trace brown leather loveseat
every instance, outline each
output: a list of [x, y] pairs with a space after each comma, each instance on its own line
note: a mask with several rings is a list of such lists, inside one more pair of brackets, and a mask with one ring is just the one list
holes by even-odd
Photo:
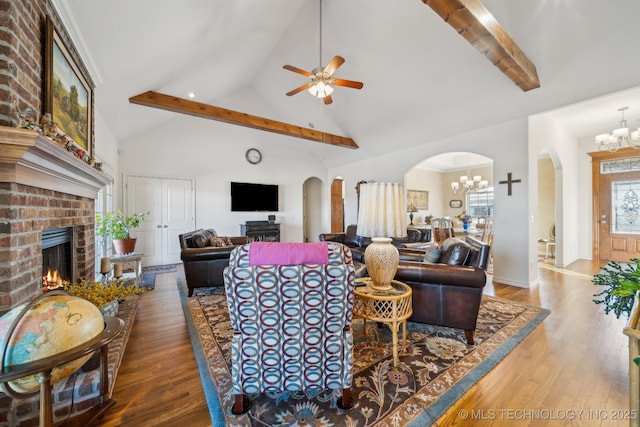
[[[472, 237], [457, 238], [452, 236], [443, 242], [438, 259], [431, 259], [433, 263], [401, 260], [395, 278], [411, 286], [413, 291], [412, 298], [413, 312], [410, 321], [456, 328], [464, 330], [468, 344], [473, 344], [473, 334], [475, 330], [482, 294], [486, 281], [486, 271], [490, 254], [490, 245]], [[426, 252], [424, 256], [436, 254]]]
[[[188, 295], [192, 296], [194, 289], [198, 287], [211, 287], [224, 286], [223, 271], [228, 265], [231, 251], [238, 246], [249, 242], [246, 236], [224, 238], [218, 236], [214, 229], [199, 229], [194, 231], [179, 235], [181, 250], [181, 259], [183, 263], [188, 290]], [[212, 241], [216, 244], [224, 244], [224, 246], [212, 246]], [[218, 238], [212, 240], [212, 237]]]

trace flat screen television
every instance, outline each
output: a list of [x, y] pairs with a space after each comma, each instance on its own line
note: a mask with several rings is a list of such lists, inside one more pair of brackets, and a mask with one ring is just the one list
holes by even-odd
[[270, 184], [259, 184], [251, 183], [231, 182], [231, 211], [240, 212], [254, 212], [259, 211], [274, 212], [278, 212], [279, 200], [278, 185]]

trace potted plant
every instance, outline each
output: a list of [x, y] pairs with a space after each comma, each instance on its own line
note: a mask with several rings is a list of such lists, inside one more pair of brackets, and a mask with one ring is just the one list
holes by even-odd
[[605, 288], [593, 296], [602, 299], [593, 299], [594, 303], [603, 305], [606, 314], [613, 312], [618, 319], [623, 314], [628, 318], [631, 314], [634, 303], [640, 287], [640, 259], [630, 259], [631, 262], [627, 264], [611, 261], [597, 274], [593, 277], [592, 281], [595, 285], [604, 286]]
[[113, 243], [114, 249], [117, 254], [124, 254], [133, 252], [135, 248], [136, 238], [132, 238], [130, 234], [131, 230], [137, 228], [149, 212], [143, 213], [135, 213], [131, 215], [125, 215], [119, 210], [116, 212], [108, 212], [104, 214], [96, 214], [96, 235], [111, 239]]
[[463, 228], [465, 231], [468, 230], [469, 225], [469, 221], [470, 223], [472, 217], [465, 211], [463, 211], [463, 212], [457, 215], [457, 217], [463, 224]]
[[619, 262], [611, 261], [597, 274], [592, 278], [593, 284], [606, 287], [601, 291], [593, 296], [603, 299], [593, 299], [594, 303], [604, 305], [605, 315], [612, 311], [618, 319], [623, 313], [629, 319], [622, 332], [629, 337], [629, 389], [631, 404], [631, 410], [637, 413], [640, 409], [640, 396], [637, 385], [640, 381], [640, 306], [638, 298], [640, 290], [640, 259], [632, 258], [629, 263], [624, 264]]

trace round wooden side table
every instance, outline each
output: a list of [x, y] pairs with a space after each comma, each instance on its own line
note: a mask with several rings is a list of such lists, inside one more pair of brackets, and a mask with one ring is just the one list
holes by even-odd
[[406, 319], [410, 317], [412, 313], [412, 290], [410, 286], [402, 282], [395, 280], [391, 281], [392, 289], [381, 291], [371, 287], [372, 280], [368, 277], [364, 277], [356, 279], [355, 295], [353, 313], [354, 315], [363, 319], [363, 332], [366, 333], [366, 321], [370, 320], [383, 323], [388, 324], [392, 332], [394, 367], [398, 365], [398, 330], [401, 323], [403, 327], [403, 346], [406, 346], [407, 332], [406, 323]]

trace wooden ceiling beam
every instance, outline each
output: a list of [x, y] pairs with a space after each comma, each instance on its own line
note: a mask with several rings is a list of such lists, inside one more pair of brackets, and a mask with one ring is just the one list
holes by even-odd
[[189, 115], [223, 122], [280, 134], [353, 149], [359, 148], [353, 139], [323, 132], [261, 117], [235, 111], [186, 99], [176, 97], [152, 91], [149, 91], [129, 98], [130, 103], [156, 108]]
[[483, 4], [478, 0], [421, 0], [448, 23], [473, 46], [485, 56], [520, 88], [525, 91], [541, 87], [535, 66], [513, 40]]

